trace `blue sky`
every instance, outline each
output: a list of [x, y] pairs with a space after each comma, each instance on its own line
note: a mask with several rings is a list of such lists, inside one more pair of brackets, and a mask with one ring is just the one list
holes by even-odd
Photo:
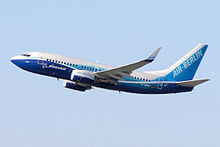
[[[220, 5], [220, 1], [214, 0], [207, 1], [195, 0], [176, 1], [168, 0], [143, 1], [117, 0], [105, 1], [97, 0], [91, 1], [87, 0], [77, 1], [64, 0], [60, 1], [49, 0], [41, 1], [14, 0], [12, 1], [0, 1], [0, 32], [1, 64], [0, 130], [0, 146], [65, 146], [94, 147], [131, 146], [191, 147], [220, 146], [220, 123], [219, 74], [219, 63]], [[209, 47], [195, 77], [196, 78], [210, 78], [211, 81], [199, 86], [191, 93], [164, 95], [141, 95], [115, 92], [96, 88], [85, 93], [65, 89], [62, 82], [52, 78], [31, 74], [16, 67], [8, 60], [13, 56], [28, 51], [40, 51], [64, 55], [116, 66], [126, 64], [146, 57], [157, 47], [162, 46], [162, 50], [154, 62], [140, 69], [140, 71], [159, 70], [167, 68], [184, 55], [200, 42], [207, 43]]]

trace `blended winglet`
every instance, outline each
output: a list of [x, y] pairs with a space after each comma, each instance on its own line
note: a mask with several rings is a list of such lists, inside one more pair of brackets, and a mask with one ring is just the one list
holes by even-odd
[[184, 87], [194, 87], [205, 82], [209, 81], [211, 79], [201, 79], [199, 80], [193, 80], [178, 82], [177, 84]]
[[146, 59], [143, 61], [150, 62], [151, 62], [155, 59], [161, 48], [160, 46], [159, 48], [158, 48]]

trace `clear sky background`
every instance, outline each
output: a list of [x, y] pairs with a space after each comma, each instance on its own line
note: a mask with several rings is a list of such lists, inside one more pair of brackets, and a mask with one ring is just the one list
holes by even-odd
[[[220, 103], [219, 88], [220, 72], [219, 68], [220, 60], [219, 56], [220, 52], [220, 0], [186, 0], [182, 1], [166, 0], [156, 0], [152, 1], [144, 0], [113, 0], [109, 1], [97, 0], [83, 0], [79, 1], [71, 0], [58, 1], [54, 0], [8, 0], [0, 2], [0, 39], [1, 59], [0, 133], [0, 146], [32, 147], [47, 146], [112, 147], [206, 147], [220, 147]], [[190, 93], [163, 95], [143, 95], [115, 92], [97, 88], [83, 93], [63, 88], [63, 82], [52, 78], [29, 73], [18, 68], [10, 62], [10, 58], [18, 54], [28, 51], [39, 51], [59, 54], [116, 66], [123, 65], [146, 57], [157, 47], [162, 46], [162, 50], [155, 61], [140, 69], [140, 71], [159, 70], [167, 68], [188, 52], [200, 42], [207, 43], [209, 47], [195, 77], [196, 78], [210, 78], [211, 81], [196, 87], [194, 91]]]

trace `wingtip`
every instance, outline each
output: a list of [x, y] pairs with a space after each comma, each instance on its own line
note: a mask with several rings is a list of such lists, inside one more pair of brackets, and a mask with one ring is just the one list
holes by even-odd
[[161, 47], [158, 48], [154, 51], [150, 57], [156, 57], [159, 52], [161, 49]]
[[152, 62], [156, 57], [161, 49], [161, 47], [157, 48], [146, 60], [143, 60], [147, 62]]

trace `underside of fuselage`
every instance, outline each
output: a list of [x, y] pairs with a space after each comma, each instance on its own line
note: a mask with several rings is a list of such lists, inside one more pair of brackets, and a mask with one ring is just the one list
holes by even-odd
[[129, 83], [120, 82], [116, 85], [112, 85], [104, 83], [100, 83], [92, 85], [101, 88], [118, 91], [128, 92], [130, 93], [147, 94], [165, 94], [176, 93], [185, 92], [189, 92], [193, 90], [193, 87], [183, 87], [176, 84], [175, 82], [171, 83], [158, 83], [155, 81], [156, 82], [134, 83], [131, 82]]

